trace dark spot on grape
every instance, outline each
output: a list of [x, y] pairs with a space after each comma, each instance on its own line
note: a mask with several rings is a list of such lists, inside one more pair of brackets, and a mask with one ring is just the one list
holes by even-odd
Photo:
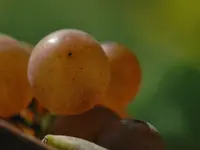
[[48, 72], [52, 72], [54, 70], [50, 69], [49, 68]]
[[[143, 123], [141, 124], [146, 123], [144, 121], [135, 119], [136, 120], [132, 120], [133, 121], [136, 123]], [[131, 118], [130, 120], [131, 122]]]
[[130, 118], [128, 119], [121, 120], [121, 123], [125, 125], [131, 129], [132, 129], [139, 125], [140, 124], [144, 124], [144, 122], [143, 121], [134, 119], [134, 120]]
[[75, 79], [73, 76], [72, 80], [74, 81]]
[[82, 70], [84, 68], [79, 68]]
[[68, 52], [68, 56], [72, 56], [72, 53], [70, 52]]

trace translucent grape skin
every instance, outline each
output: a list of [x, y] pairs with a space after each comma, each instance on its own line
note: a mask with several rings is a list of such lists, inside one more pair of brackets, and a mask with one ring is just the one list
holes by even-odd
[[147, 123], [143, 121], [134, 119], [126, 119], [119, 121], [115, 121], [106, 129], [105, 130], [99, 137], [99, 138], [96, 143], [97, 144], [106, 148], [110, 150], [165, 150], [165, 144], [162, 138], [158, 132]]
[[106, 98], [102, 99], [102, 103], [101, 104], [117, 112], [118, 112], [121, 117], [126, 118], [128, 117], [128, 114], [126, 110], [127, 106], [134, 100], [136, 96], [139, 91], [142, 78], [142, 71], [139, 60], [136, 54], [129, 48], [123, 44], [121, 44], [117, 42], [105, 42], [101, 44], [101, 45], [105, 53], [108, 58], [110, 66], [110, 70], [111, 70], [109, 86], [107, 89], [106, 94]]
[[50, 134], [63, 135], [72, 136], [85, 139], [86, 140], [93, 142], [95, 142], [98, 137], [107, 127], [111, 122], [120, 120], [120, 117], [114, 112], [109, 109], [102, 106], [95, 106], [94, 108], [84, 113], [78, 115], [64, 116], [57, 116], [53, 122], [51, 127], [50, 128], [48, 133]]
[[59, 115], [77, 115], [89, 110], [99, 103], [104, 96], [110, 79], [110, 71], [108, 59], [105, 54], [97, 40], [89, 34], [83, 31], [75, 29], [61, 29], [48, 34], [37, 43], [32, 50], [28, 65], [27, 73], [29, 82], [33, 91], [35, 96], [41, 105], [52, 113]]

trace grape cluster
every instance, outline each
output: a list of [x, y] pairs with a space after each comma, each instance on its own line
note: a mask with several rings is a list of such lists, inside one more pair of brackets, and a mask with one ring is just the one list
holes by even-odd
[[62, 29], [49, 34], [42, 39], [34, 46], [24, 42], [16, 40], [3, 34], [0, 38], [0, 63], [5, 65], [0, 65], [0, 71], [4, 72], [0, 77], [0, 117], [10, 117], [23, 111], [30, 103], [30, 99], [34, 97], [41, 106], [56, 116], [52, 123], [48, 127], [47, 134], [66, 135], [81, 138], [87, 140], [111, 150], [165, 150], [165, 145], [163, 140], [158, 132], [148, 123], [144, 121], [129, 118], [126, 108], [132, 102], [140, 88], [141, 76], [141, 68], [138, 60], [135, 54], [128, 48], [124, 45], [116, 42], [107, 42], [101, 43], [89, 34], [83, 31], [75, 29]]

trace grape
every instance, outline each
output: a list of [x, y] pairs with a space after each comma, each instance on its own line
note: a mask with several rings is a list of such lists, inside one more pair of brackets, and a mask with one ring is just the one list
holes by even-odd
[[100, 102], [106, 91], [107, 87], [109, 83], [110, 72], [108, 60], [100, 45], [92, 36], [87, 33], [83, 31], [72, 29], [62, 29], [49, 34], [40, 41], [34, 48], [31, 53], [28, 68], [28, 77], [30, 84], [33, 89], [34, 95], [41, 105], [42, 105], [52, 113], [59, 115], [71, 115], [80, 114], [92, 108]]
[[137, 94], [139, 90], [141, 80], [141, 76], [142, 76], [140, 64], [138, 60], [137, 55], [128, 48], [122, 44], [121, 44], [114, 42], [108, 42], [101, 44], [101, 45], [109, 61], [111, 73], [110, 78], [109, 86], [106, 93], [106, 98], [102, 99], [102, 103], [101, 104], [119, 113], [121, 117], [126, 118], [128, 115], [126, 111], [126, 108], [129, 103], [134, 99]]
[[104, 129], [113, 121], [119, 121], [120, 119], [120, 117], [115, 113], [109, 109], [105, 108], [101, 106], [95, 106], [94, 108], [82, 114], [77, 115], [65, 116], [57, 116], [55, 120], [54, 119], [53, 124], [50, 128], [49, 133], [52, 134], [63, 135], [72, 136], [85, 139], [86, 140], [94, 142]]
[[134, 119], [124, 119], [120, 121], [115, 121], [111, 123], [99, 137], [96, 143], [110, 150], [163, 150], [165, 149], [165, 145], [163, 140], [160, 135], [155, 128], [151, 128], [153, 127], [148, 125], [150, 124], [143, 121]]

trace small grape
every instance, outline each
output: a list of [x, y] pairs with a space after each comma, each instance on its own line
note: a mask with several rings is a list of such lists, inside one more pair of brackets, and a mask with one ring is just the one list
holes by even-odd
[[151, 126], [148, 125], [150, 124], [143, 121], [134, 119], [124, 119], [120, 121], [116, 121], [109, 125], [107, 129], [99, 136], [99, 138], [96, 143], [110, 150], [165, 150], [165, 144], [159, 133]]
[[120, 117], [115, 113], [109, 109], [101, 106], [95, 106], [94, 108], [84, 113], [78, 115], [64, 116], [57, 116], [53, 123], [53, 124], [50, 128], [49, 132], [50, 134], [63, 135], [72, 136], [85, 139], [86, 140], [94, 142], [97, 138], [108, 125], [113, 121], [119, 121], [120, 119]]

